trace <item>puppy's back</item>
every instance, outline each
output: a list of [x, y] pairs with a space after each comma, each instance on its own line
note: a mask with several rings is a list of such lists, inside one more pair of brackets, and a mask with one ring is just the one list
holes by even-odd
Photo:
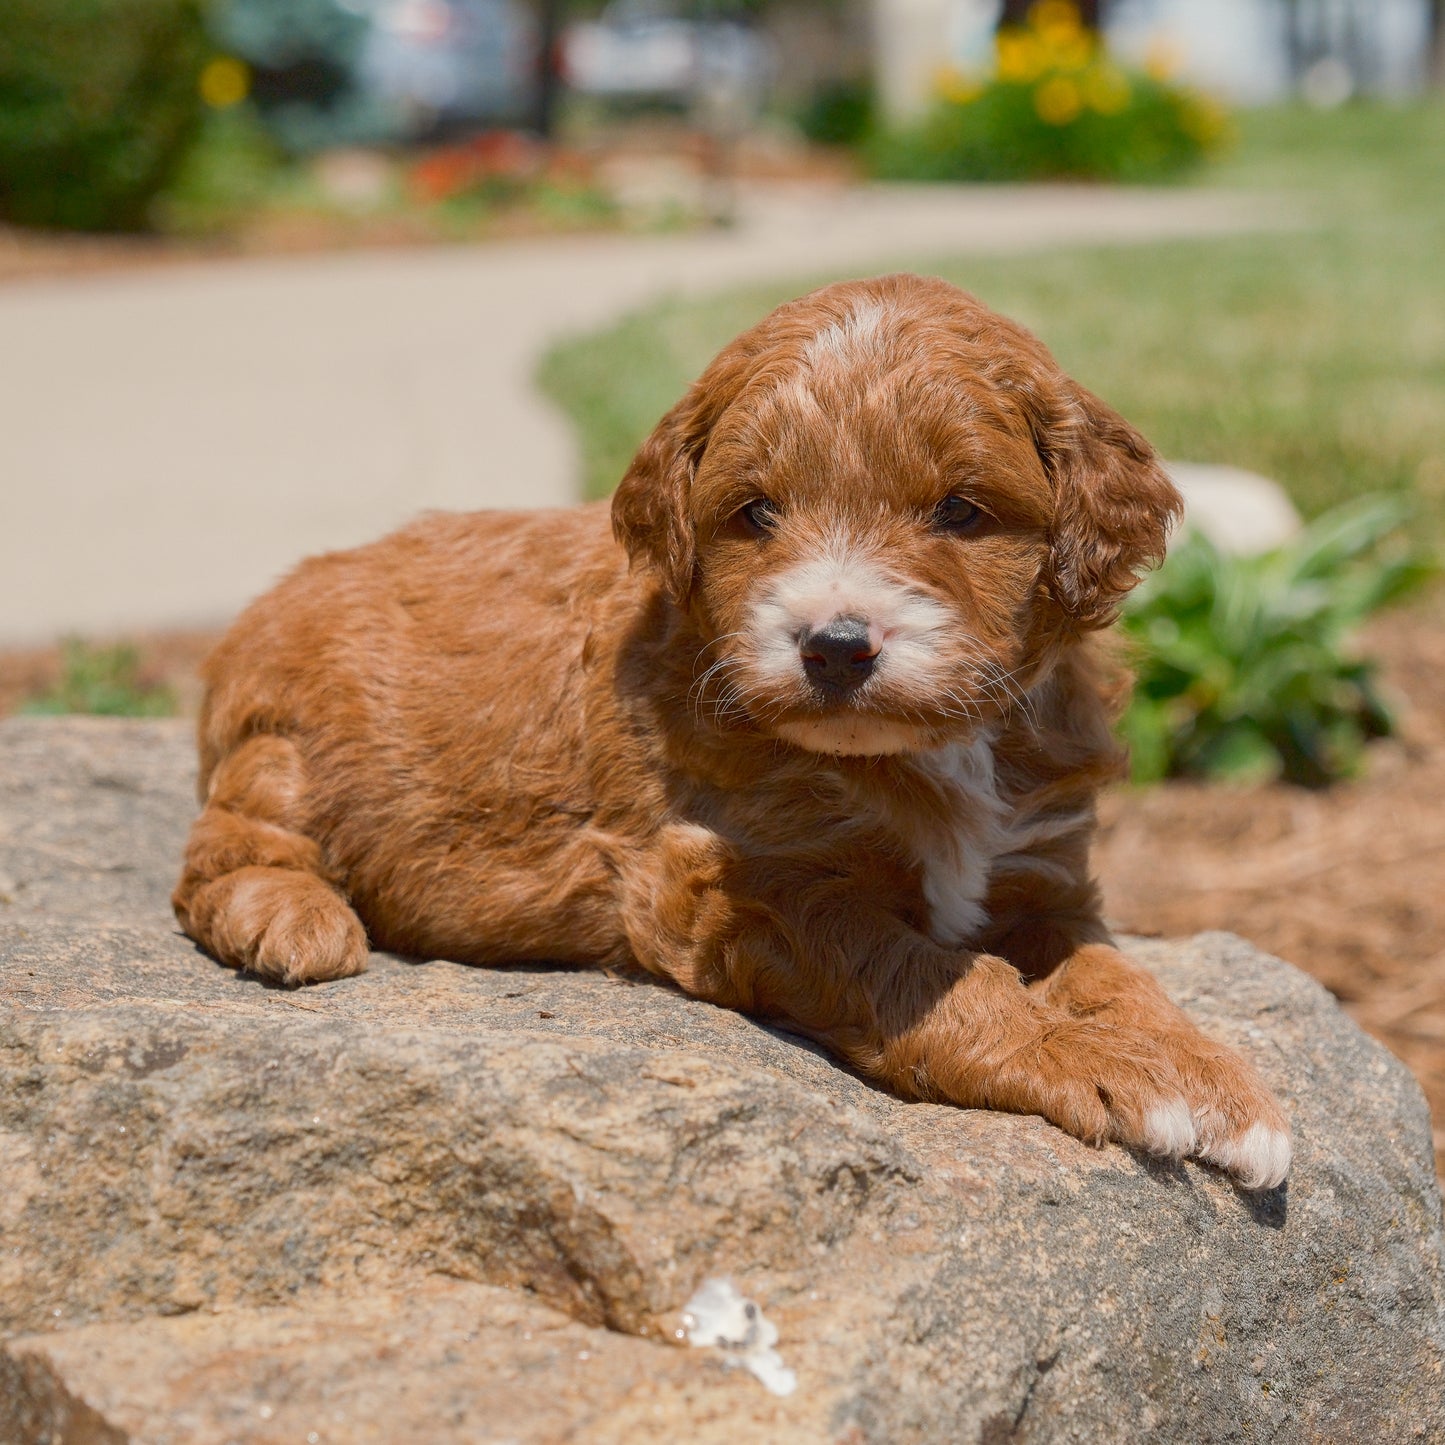
[[243, 612], [204, 664], [205, 695], [200, 726], [200, 793], [219, 759], [247, 737], [260, 732], [285, 732], [311, 750], [363, 738], [382, 744], [414, 715], [421, 733], [411, 740], [424, 749], [428, 730], [449, 732], [457, 715], [505, 729], [509, 710], [524, 715], [568, 687], [592, 608], [625, 578], [625, 561], [610, 538], [605, 503], [566, 511], [434, 513], [375, 543], [308, 559]]

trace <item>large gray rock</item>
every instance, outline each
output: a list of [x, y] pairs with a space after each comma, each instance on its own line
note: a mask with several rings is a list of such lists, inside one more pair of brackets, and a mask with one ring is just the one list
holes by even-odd
[[[489, 970], [375, 957], [365, 976], [287, 993], [217, 967], [174, 931], [165, 900], [192, 808], [190, 741], [181, 724], [72, 721], [0, 723], [0, 1226], [0, 1442], [541, 1441], [1445, 1441], [1440, 1207], [1423, 1099], [1407, 1072], [1354, 1027], [1316, 984], [1226, 934], [1134, 948], [1205, 1027], [1249, 1052], [1292, 1108], [1298, 1152], [1288, 1189], [1252, 1198], [1203, 1167], [1171, 1168], [1077, 1143], [1039, 1120], [894, 1101], [798, 1040], [639, 978], [534, 966]], [[726, 1275], [762, 1306], [798, 1388], [776, 1397], [721, 1350], [680, 1344], [681, 1311], [699, 1283]]]

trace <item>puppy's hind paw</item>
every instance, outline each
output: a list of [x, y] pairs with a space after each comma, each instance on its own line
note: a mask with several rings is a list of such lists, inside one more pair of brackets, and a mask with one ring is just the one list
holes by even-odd
[[1292, 1143], [1288, 1131], [1262, 1123], [1254, 1123], [1235, 1136], [1213, 1140], [1200, 1150], [1200, 1157], [1231, 1174], [1244, 1189], [1254, 1191], [1273, 1189], [1280, 1185], [1287, 1176], [1292, 1159]]
[[200, 889], [188, 904], [187, 930], [222, 962], [291, 987], [354, 975], [364, 971], [369, 953], [366, 933], [357, 915], [337, 892], [313, 874], [281, 868], [247, 867], [226, 875]]

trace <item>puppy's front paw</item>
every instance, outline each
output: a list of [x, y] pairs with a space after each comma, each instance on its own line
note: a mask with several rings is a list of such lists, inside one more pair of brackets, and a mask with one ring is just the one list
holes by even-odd
[[990, 1088], [991, 1104], [1040, 1114], [1068, 1132], [1092, 1144], [1112, 1140], [1161, 1158], [1180, 1159], [1195, 1151], [1197, 1138], [1193, 1112], [1182, 1082], [1168, 1056], [1141, 1032], [1073, 1017], [1051, 1027], [1043, 1040], [1011, 1058]]
[[1292, 1142], [1288, 1129], [1256, 1121], [1240, 1133], [1216, 1139], [1200, 1150], [1200, 1156], [1230, 1173], [1243, 1188], [1254, 1191], [1272, 1189], [1282, 1184], [1288, 1173], [1292, 1159]]
[[[1176, 1081], [1187, 1102], [1195, 1143], [1186, 1151], [1229, 1172], [1242, 1187], [1253, 1190], [1277, 1187], [1288, 1173], [1292, 1151], [1288, 1120], [1279, 1103], [1252, 1068], [1230, 1048], [1209, 1038], [1167, 997], [1158, 982], [1111, 947], [1086, 946], [1039, 986], [1049, 1003], [1077, 1017], [1146, 1039], [1148, 1047], [1168, 1060], [1170, 1080]], [[1157, 1122], [1162, 1133], [1169, 1133], [1170, 1119], [1162, 1115]]]
[[1273, 1189], [1285, 1180], [1293, 1157], [1289, 1122], [1281, 1105], [1249, 1064], [1227, 1047], [1196, 1033], [1169, 1037], [1166, 1045], [1188, 1095], [1198, 1137], [1197, 1156], [1231, 1174], [1245, 1190]]

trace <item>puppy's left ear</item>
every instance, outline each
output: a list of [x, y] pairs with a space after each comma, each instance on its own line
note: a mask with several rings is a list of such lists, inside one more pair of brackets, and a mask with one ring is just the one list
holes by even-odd
[[678, 605], [685, 605], [692, 589], [695, 560], [694, 534], [688, 507], [693, 478], [706, 441], [707, 426], [701, 418], [695, 387], [663, 417], [638, 451], [614, 494], [611, 511], [613, 533], [633, 562], [643, 561], [656, 570], [669, 594]]
[[1055, 511], [1052, 532], [1052, 584], [1057, 599], [1077, 625], [1088, 630], [1109, 625], [1125, 595], [1137, 584], [1139, 570], [1162, 562], [1169, 531], [1184, 507], [1182, 499], [1163, 471], [1150, 444], [1111, 409], [1079, 385], [1068, 380], [1036, 440], [1055, 487]]

